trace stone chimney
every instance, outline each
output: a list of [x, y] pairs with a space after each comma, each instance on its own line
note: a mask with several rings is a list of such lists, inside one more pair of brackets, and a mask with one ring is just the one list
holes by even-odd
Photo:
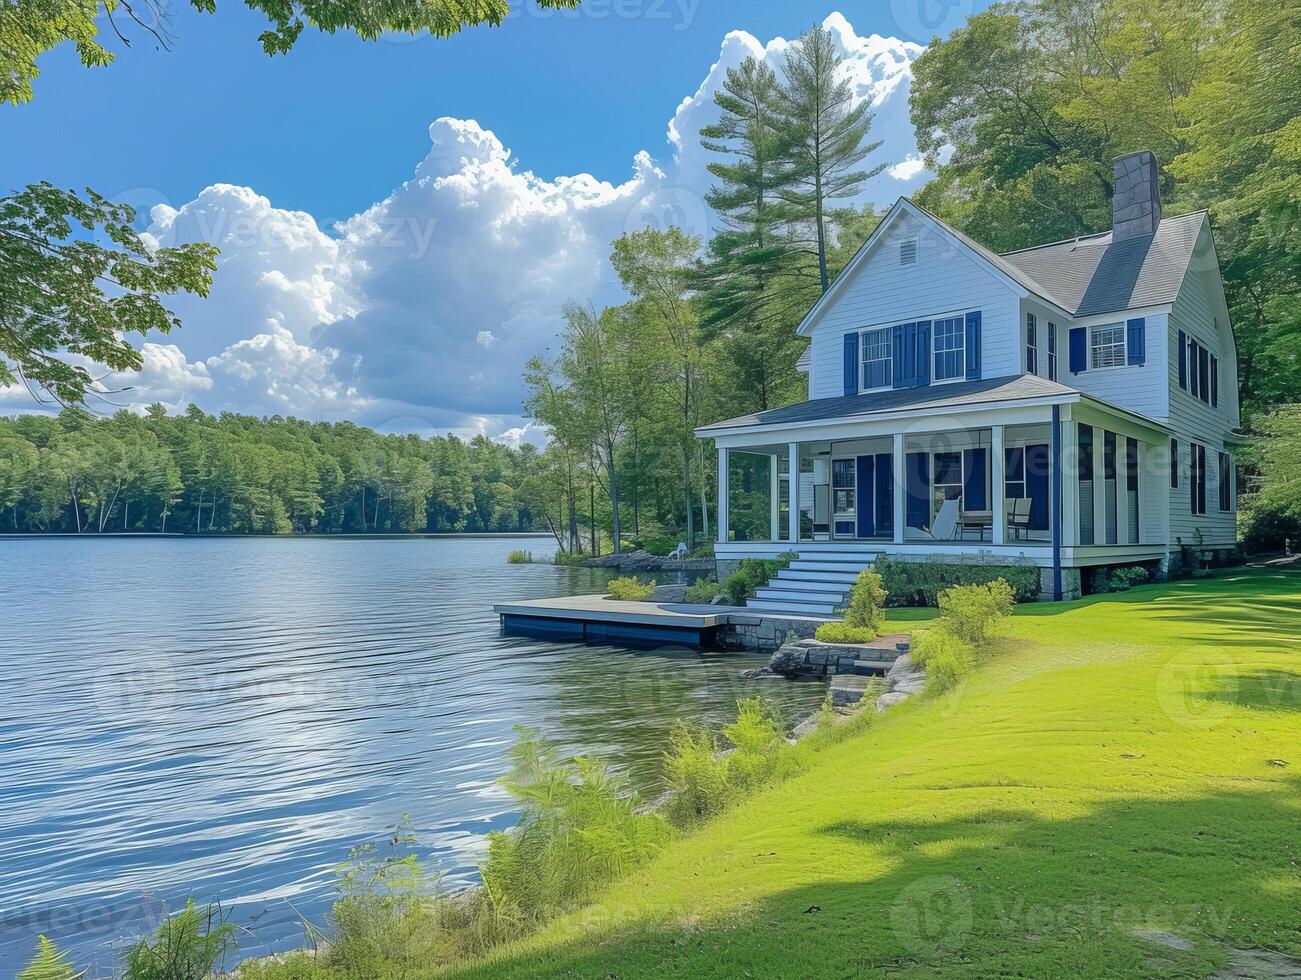
[[1155, 234], [1161, 219], [1161, 206], [1158, 179], [1158, 166], [1154, 154], [1147, 149], [1114, 158], [1113, 164], [1114, 179], [1112, 242]]

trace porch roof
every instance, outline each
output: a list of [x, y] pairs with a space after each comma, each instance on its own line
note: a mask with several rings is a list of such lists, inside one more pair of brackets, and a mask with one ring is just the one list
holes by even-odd
[[905, 388], [856, 395], [815, 399], [714, 423], [696, 430], [700, 435], [740, 428], [854, 418], [918, 409], [983, 406], [993, 403], [1031, 399], [1055, 399], [1080, 394], [1076, 389], [1030, 374], [956, 382], [917, 388]]

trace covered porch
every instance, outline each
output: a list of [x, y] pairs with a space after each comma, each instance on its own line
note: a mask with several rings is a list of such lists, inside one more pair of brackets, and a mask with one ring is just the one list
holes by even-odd
[[1168, 434], [1157, 424], [1058, 386], [1062, 394], [1014, 403], [981, 404], [948, 411], [863, 412], [835, 417], [787, 421], [750, 417], [747, 425], [711, 427], [699, 433], [714, 438], [719, 456], [718, 558], [722, 561], [771, 556], [789, 550], [924, 558], [1029, 560], [1047, 571], [1045, 593], [1062, 594], [1062, 569], [1164, 557], [1168, 476]]

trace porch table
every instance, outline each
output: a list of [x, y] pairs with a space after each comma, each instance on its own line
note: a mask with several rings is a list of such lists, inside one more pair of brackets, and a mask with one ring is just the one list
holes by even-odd
[[977, 533], [977, 539], [981, 541], [985, 540], [985, 532], [989, 529], [992, 539], [992, 528], [993, 514], [992, 510], [968, 510], [960, 513], [958, 525], [959, 529], [959, 540], [965, 540], [968, 530], [974, 529]]

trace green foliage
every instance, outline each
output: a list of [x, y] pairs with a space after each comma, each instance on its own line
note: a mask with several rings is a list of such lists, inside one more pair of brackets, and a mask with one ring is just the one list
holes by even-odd
[[732, 606], [744, 605], [745, 599], [755, 595], [758, 588], [762, 587], [781, 570], [789, 566], [790, 562], [797, 556], [795, 552], [784, 552], [776, 559], [742, 559], [738, 566], [738, 570], [723, 581], [723, 590]]
[[723, 734], [734, 748], [728, 759], [728, 782], [743, 794], [750, 793], [771, 780], [779, 773], [786, 758], [785, 724], [779, 713], [759, 697], [738, 700], [736, 720], [723, 728]]
[[533, 559], [532, 552], [524, 549], [511, 549], [507, 555], [507, 564], [525, 564], [532, 563]]
[[860, 572], [851, 590], [848, 606], [844, 618], [846, 625], [871, 632], [873, 638], [878, 635], [885, 618], [884, 609], [888, 594], [883, 588], [881, 575], [874, 570], [866, 569]]
[[489, 835], [489, 856], [481, 871], [484, 887], [496, 915], [523, 926], [581, 905], [601, 886], [653, 855], [667, 839], [668, 827], [661, 816], [638, 812], [638, 800], [623, 780], [598, 761], [582, 757], [564, 758], [534, 730], [517, 726], [518, 740], [511, 753], [512, 769], [500, 782], [524, 808], [517, 827], [508, 832], [496, 831]]
[[1141, 565], [1133, 565], [1099, 569], [1098, 574], [1100, 580], [1099, 585], [1095, 590], [1101, 592], [1115, 592], [1126, 591], [1135, 585], [1143, 584], [1149, 581], [1151, 577], [1149, 570]]
[[715, 579], [700, 579], [689, 585], [686, 591], [686, 600], [691, 603], [707, 604], [713, 602], [714, 598], [722, 592], [722, 587]]
[[1257, 470], [1260, 480], [1241, 495], [1239, 503], [1244, 543], [1249, 550], [1259, 552], [1283, 551], [1289, 541], [1295, 549], [1301, 541], [1301, 404], [1287, 404], [1259, 418], [1256, 425], [1260, 436], [1248, 449], [1244, 459]]
[[1301, 25], [1290, 5], [1243, 0], [1192, 4], [1122, 0], [1082, 4], [1043, 0], [995, 4], [931, 45], [912, 65], [911, 118], [927, 164], [937, 175], [918, 195], [920, 203], [997, 252], [1109, 230], [1111, 224], [1112, 158], [1145, 147], [1157, 155], [1165, 214], [1174, 215], [1209, 207], [1236, 341], [1243, 408], [1248, 419], [1269, 405], [1294, 399], [1301, 381], [1301, 362], [1294, 356], [1301, 323], [1301, 268], [1295, 260], [1296, 217], [1301, 211], [1299, 128], [1301, 80]]
[[728, 758], [720, 753], [717, 738], [706, 729], [683, 725], [676, 726], [670, 737], [670, 746], [665, 755], [664, 774], [667, 791], [664, 815], [674, 826], [684, 828], [713, 817], [722, 812], [736, 796], [735, 787], [730, 783]]
[[38, 939], [37, 950], [33, 959], [17, 976], [17, 980], [77, 980], [82, 974], [75, 971], [69, 962], [68, 954], [59, 950], [55, 944], [42, 934]]
[[607, 591], [615, 599], [627, 601], [646, 601], [650, 599], [657, 586], [656, 581], [642, 582], [635, 577], [619, 577], [610, 580], [607, 584]]
[[1000, 579], [1011, 585], [1016, 602], [1033, 601], [1039, 594], [1040, 576], [1038, 567], [1027, 561], [1019, 561], [1011, 565], [998, 564], [985, 560], [957, 563], [928, 559], [917, 562], [883, 556], [874, 563], [874, 568], [880, 575], [888, 596], [887, 606], [938, 606], [938, 595], [946, 589], [958, 585], [984, 584]]
[[[19, 378], [68, 406], [82, 403], [89, 392], [102, 392], [87, 368], [72, 355], [80, 355], [114, 371], [140, 370], [143, 356], [126, 340], [127, 334], [167, 333], [180, 322], [163, 304], [159, 295], [186, 292], [207, 296], [218, 250], [205, 242], [154, 249], [132, 226], [134, 210], [87, 190], [85, 197], [42, 182], [0, 198], [0, 386], [20, 384]], [[0, 41], [9, 30], [6, 13], [0, 12]], [[112, 243], [110, 247], [91, 240], [92, 235]], [[7, 81], [0, 69], [0, 93]]]
[[221, 967], [227, 954], [236, 947], [234, 926], [225, 921], [225, 915], [219, 906], [198, 907], [191, 899], [182, 910], [164, 920], [152, 939], [142, 939], [127, 951], [125, 959], [125, 980], [205, 980]]
[[[10, 0], [0, 7], [0, 102], [20, 103], [32, 99], [31, 81], [38, 76], [37, 57], [65, 41], [72, 41], [84, 67], [102, 67], [114, 62], [114, 55], [97, 42], [100, 20], [105, 18], [129, 45], [132, 32], [146, 36], [160, 47], [169, 48], [173, 40], [167, 28], [168, 9], [160, 2], [144, 2], [138, 7], [99, 0], [84, 3], [44, 2], [37, 0]], [[375, 5], [353, 0], [302, 0], [292, 4], [275, 0], [253, 0], [248, 5], [264, 14], [271, 25], [258, 38], [267, 54], [288, 53], [307, 24], [325, 33], [352, 32], [366, 40], [375, 40], [387, 33], [448, 37], [477, 25], [500, 26], [512, 10], [507, 0], [478, 0], [473, 4], [458, 0], [401, 0]], [[575, 9], [581, 0], [536, 0], [537, 7], [550, 10]], [[216, 0], [190, 0], [196, 11], [215, 13]]]
[[543, 458], [531, 447], [515, 450], [478, 437], [467, 443], [456, 438], [385, 435], [347, 423], [324, 423], [277, 417], [260, 419], [228, 413], [212, 417], [192, 406], [184, 415], [170, 416], [156, 405], [143, 417], [123, 410], [106, 419], [68, 410], [55, 417], [28, 415], [0, 420], [0, 531], [228, 533], [313, 533], [530, 530], [545, 520], [527, 487], [543, 467]]
[[993, 630], [1013, 613], [1013, 596], [1011, 587], [1001, 578], [983, 585], [953, 586], [941, 593], [938, 600], [940, 612], [939, 624], [965, 643], [980, 643], [988, 638]]
[[954, 634], [947, 623], [942, 623], [921, 633], [913, 642], [910, 655], [916, 664], [925, 668], [926, 674], [925, 693], [933, 695], [949, 690], [970, 673], [975, 661], [972, 644]]
[[821, 641], [831, 643], [862, 644], [869, 643], [876, 638], [878, 634], [876, 630], [868, 627], [856, 626], [851, 625], [847, 622], [834, 621], [820, 624], [815, 631], [815, 638]]
[[648, 553], [659, 556], [667, 556], [677, 548], [678, 539], [671, 535], [659, 535], [646, 538], [642, 546]]

